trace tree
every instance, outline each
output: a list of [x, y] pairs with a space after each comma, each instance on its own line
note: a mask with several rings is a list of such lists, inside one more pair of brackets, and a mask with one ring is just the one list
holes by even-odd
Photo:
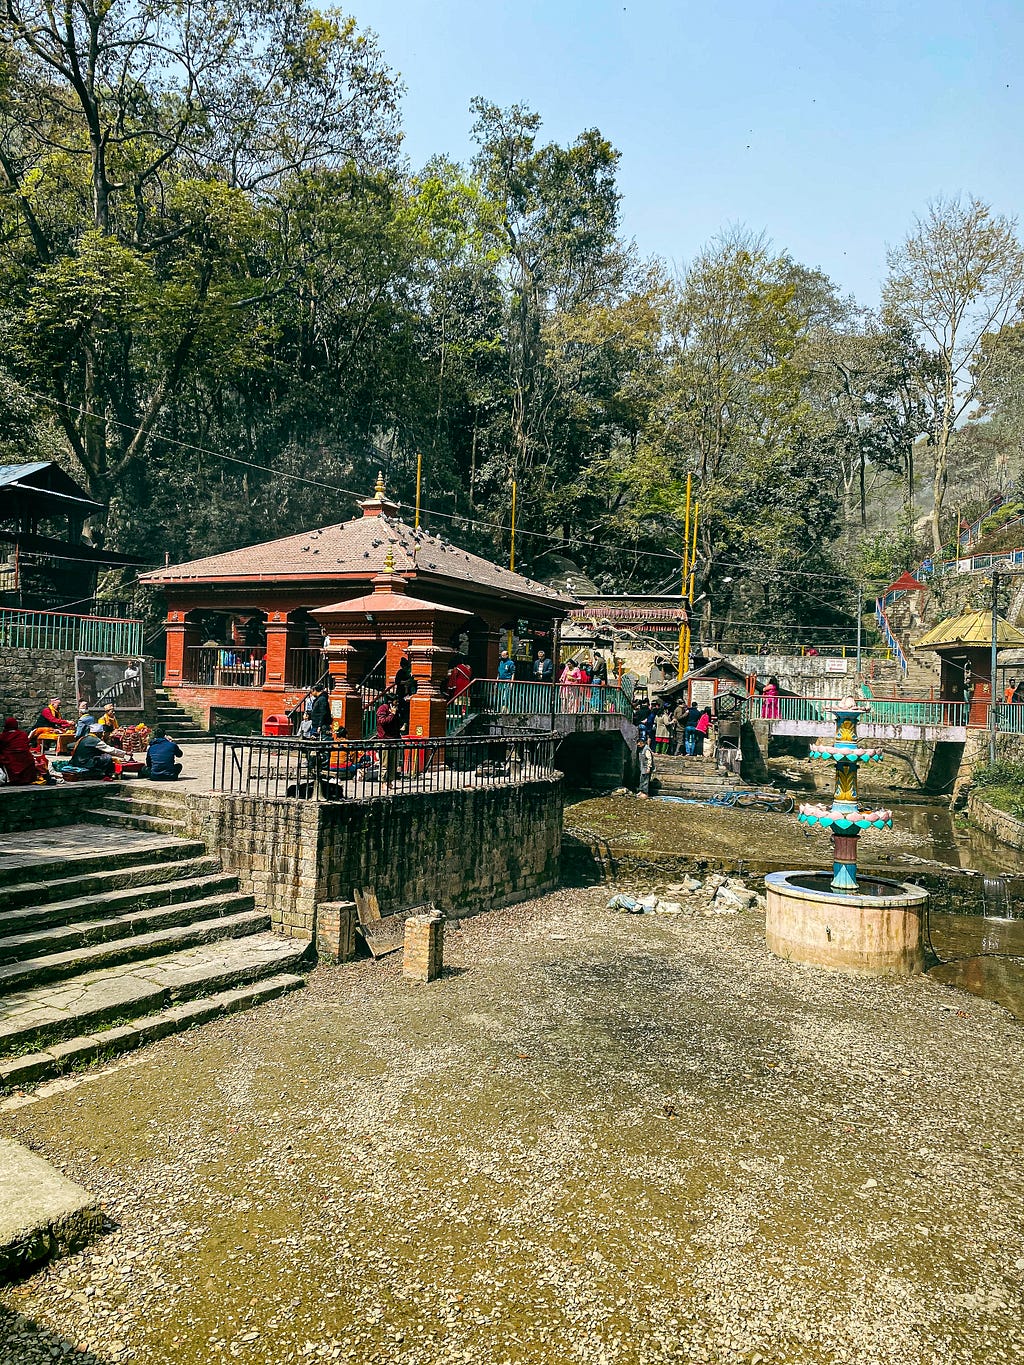
[[901, 246], [888, 253], [889, 275], [883, 290], [883, 301], [890, 319], [907, 323], [935, 354], [941, 385], [931, 436], [934, 453], [934, 479], [931, 524], [933, 548], [937, 554], [942, 549], [941, 516], [948, 480], [951, 443], [958, 424], [977, 398], [989, 362], [980, 346], [985, 335], [997, 331], [1019, 315], [1024, 293], [1024, 252], [1016, 235], [1014, 220], [995, 214], [985, 202], [972, 197], [968, 201], [936, 199]]
[[319, 13], [302, 0], [234, 0], [230, 5], [182, 6], [174, 0], [79, 0], [60, 11], [48, 0], [4, 0], [0, 18], [0, 217], [0, 282], [22, 307], [22, 368], [48, 395], [90, 490], [104, 502], [146, 455], [160, 414], [182, 387], [198, 353], [229, 348], [245, 333], [252, 308], [282, 288], [293, 262], [290, 252], [268, 249], [301, 186], [319, 171], [392, 162], [397, 144], [394, 83], [372, 38], [339, 13]]

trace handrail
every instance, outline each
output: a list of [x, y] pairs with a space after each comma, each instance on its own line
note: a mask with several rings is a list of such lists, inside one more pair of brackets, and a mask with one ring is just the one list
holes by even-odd
[[908, 673], [908, 664], [903, 650], [890, 625], [881, 599], [876, 599], [875, 613], [879, 628], [888, 647], [896, 659], [904, 675]]
[[102, 617], [16, 608], [0, 608], [0, 646], [126, 657], [140, 657], [144, 648], [144, 622], [133, 618]]

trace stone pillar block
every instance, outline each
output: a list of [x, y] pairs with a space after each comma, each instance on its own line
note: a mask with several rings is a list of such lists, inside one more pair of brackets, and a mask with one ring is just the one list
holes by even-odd
[[405, 922], [403, 967], [403, 976], [408, 979], [424, 982], [435, 980], [441, 975], [443, 964], [443, 918], [438, 911], [427, 914], [411, 916]]
[[336, 964], [354, 960], [356, 948], [355, 936], [356, 922], [356, 908], [354, 903], [349, 901], [318, 903], [316, 908], [315, 923], [316, 948], [319, 959]]

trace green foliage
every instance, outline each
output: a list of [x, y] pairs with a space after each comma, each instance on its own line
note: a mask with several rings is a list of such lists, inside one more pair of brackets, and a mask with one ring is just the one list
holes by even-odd
[[984, 791], [986, 801], [1000, 809], [1005, 810], [1019, 818], [1024, 819], [1024, 761], [1001, 758], [992, 763], [976, 768], [973, 777], [974, 784]]

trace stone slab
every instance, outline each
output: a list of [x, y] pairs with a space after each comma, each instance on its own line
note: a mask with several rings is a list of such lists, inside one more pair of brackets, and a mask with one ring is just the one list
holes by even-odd
[[100, 1231], [103, 1224], [103, 1216], [94, 1199], [85, 1189], [65, 1177], [48, 1162], [16, 1142], [0, 1138], [0, 1279], [6, 1279], [54, 1255], [66, 1254]]

